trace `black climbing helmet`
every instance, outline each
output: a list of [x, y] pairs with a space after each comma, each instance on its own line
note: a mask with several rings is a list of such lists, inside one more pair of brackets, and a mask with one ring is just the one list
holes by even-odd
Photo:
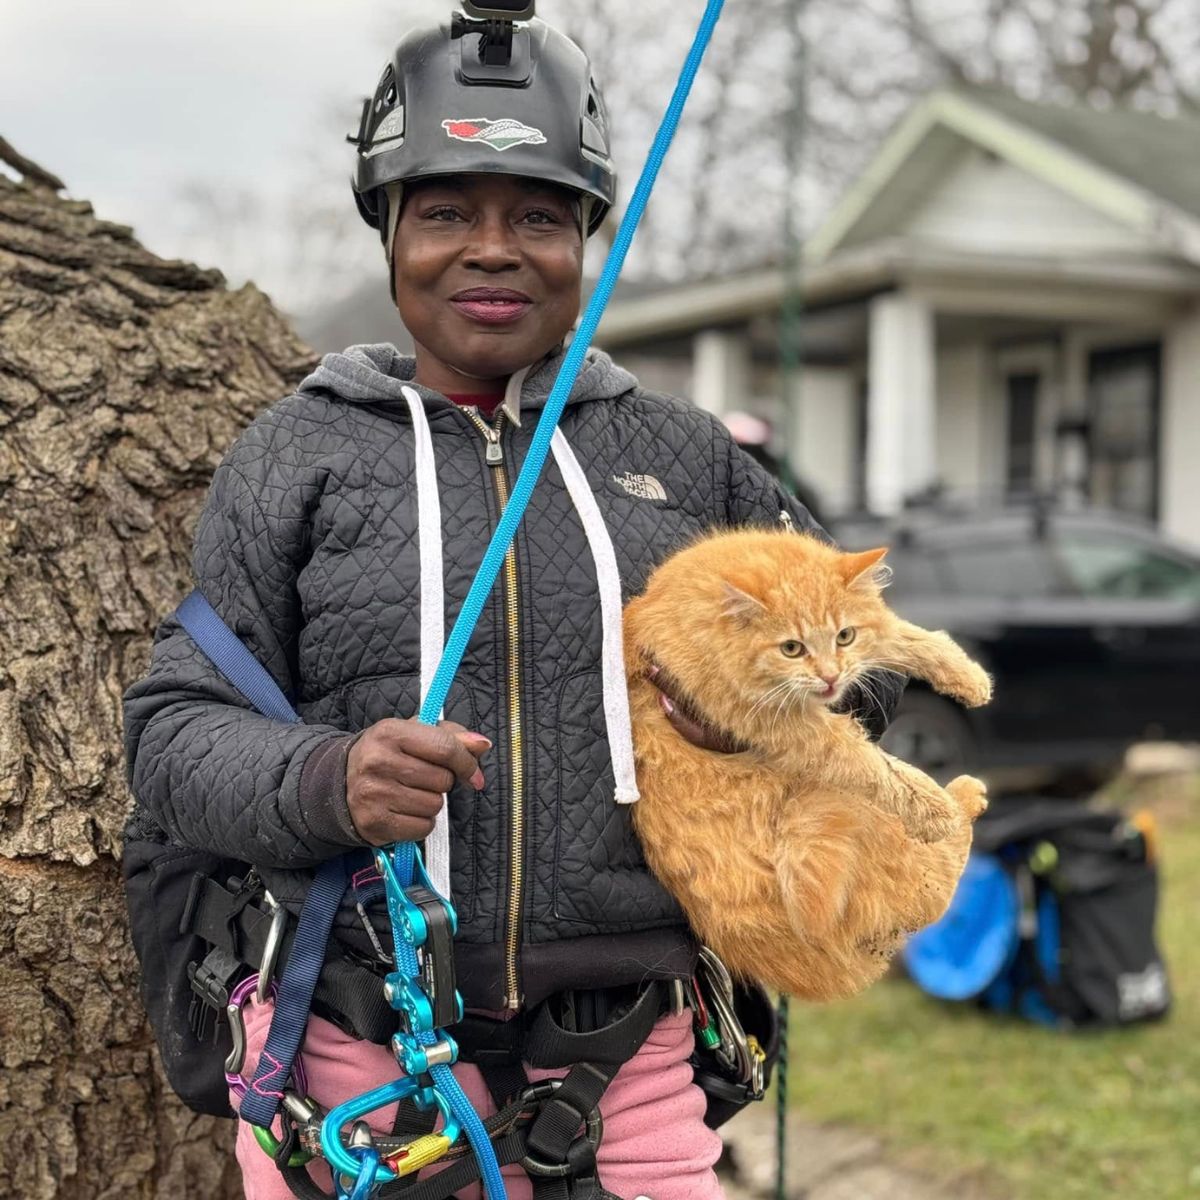
[[589, 232], [598, 228], [615, 197], [616, 177], [611, 157], [606, 107], [584, 52], [567, 37], [538, 19], [523, 22], [476, 20], [456, 13], [450, 23], [411, 32], [397, 47], [371, 99], [364, 101], [359, 131], [349, 139], [357, 145], [356, 168], [352, 183], [359, 212], [386, 243], [388, 224], [386, 184], [450, 174], [495, 173], [529, 177], [558, 184], [591, 198]]

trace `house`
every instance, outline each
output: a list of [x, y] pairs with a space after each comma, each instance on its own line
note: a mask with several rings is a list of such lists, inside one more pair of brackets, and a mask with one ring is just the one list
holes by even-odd
[[934, 92], [911, 111], [809, 240], [801, 272], [803, 368], [787, 390], [779, 368], [779, 316], [789, 282], [779, 267], [665, 289], [612, 303], [596, 339], [652, 385], [686, 394], [713, 411], [746, 410], [771, 421], [796, 473], [816, 490], [827, 513], [863, 508], [890, 514], [931, 489], [974, 501], [1049, 490], [1150, 518], [1175, 538], [1200, 546], [1200, 119], [1033, 103], [980, 88]]

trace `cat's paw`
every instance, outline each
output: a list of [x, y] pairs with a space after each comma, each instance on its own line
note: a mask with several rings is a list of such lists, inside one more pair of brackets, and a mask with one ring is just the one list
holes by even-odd
[[947, 783], [945, 790], [959, 804], [962, 815], [972, 823], [987, 809], [988, 805], [986, 785], [980, 780], [968, 775], [962, 775]]
[[950, 695], [969, 707], [980, 707], [989, 703], [993, 694], [993, 684], [990, 675], [980, 666], [973, 662], [968, 662], [961, 673], [956, 674], [946, 691]]
[[969, 686], [964, 689], [963, 696], [964, 702], [973, 707], [979, 707], [988, 704], [993, 696], [993, 682], [991, 676], [978, 664], [972, 663], [968, 681]]

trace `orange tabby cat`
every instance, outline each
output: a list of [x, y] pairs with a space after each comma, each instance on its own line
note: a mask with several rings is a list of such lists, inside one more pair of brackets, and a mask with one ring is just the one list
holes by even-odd
[[[848, 555], [805, 535], [784, 531], [720, 533], [703, 539], [664, 562], [625, 611], [626, 660], [641, 799], [633, 815], [650, 867], [684, 907], [698, 936], [718, 953], [734, 973], [812, 1000], [852, 995], [879, 977], [906, 934], [935, 921], [946, 909], [970, 849], [973, 821], [986, 806], [984, 786], [976, 779], [961, 775], [944, 789], [916, 768], [891, 757], [870, 741], [855, 718], [832, 711], [847, 689], [870, 671], [893, 670], [927, 680], [936, 690], [972, 706], [988, 702], [991, 680], [946, 634], [928, 632], [897, 617], [881, 600], [883, 549]], [[682, 737], [663, 711], [673, 703], [733, 752], [700, 748]]]

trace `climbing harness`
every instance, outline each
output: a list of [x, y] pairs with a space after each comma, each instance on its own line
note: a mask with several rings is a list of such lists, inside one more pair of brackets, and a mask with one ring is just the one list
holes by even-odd
[[[539, 1181], [591, 1180], [570, 1196], [606, 1196], [595, 1177], [595, 1154], [602, 1130], [597, 1108], [601, 1094], [659, 1017], [662, 988], [647, 987], [618, 1020], [593, 1034], [580, 1064], [578, 1044], [543, 1029], [543, 1044], [571, 1070], [553, 1086], [521, 1087], [515, 1099], [486, 1123], [480, 1119], [451, 1071], [460, 1049], [446, 1028], [463, 1020], [463, 1005], [455, 986], [452, 942], [458, 924], [452, 905], [436, 892], [416, 845], [402, 842], [368, 855], [351, 854], [322, 863], [306, 896], [276, 988], [274, 1016], [257, 1068], [249, 1081], [240, 1075], [244, 1050], [241, 1009], [251, 990], [245, 981], [226, 995], [236, 1044], [226, 1064], [233, 1089], [241, 1092], [240, 1116], [254, 1127], [260, 1144], [274, 1158], [298, 1195], [314, 1194], [302, 1166], [317, 1152], [329, 1160], [339, 1200], [366, 1200], [421, 1168], [443, 1159], [462, 1163], [403, 1192], [411, 1200], [447, 1195], [479, 1175], [489, 1200], [505, 1200], [499, 1160], [518, 1161]], [[299, 1050], [318, 986], [335, 915], [348, 888], [373, 868], [382, 882], [393, 934], [392, 968], [383, 981], [384, 998], [399, 1022], [390, 1044], [403, 1076], [344, 1102], [325, 1114], [305, 1093]], [[420, 721], [436, 725], [465, 650], [546, 461], [559, 419], [615, 285], [724, 2], [710, 0], [611, 251], [545, 406], [523, 466], [419, 708]], [[272, 679], [196, 591], [177, 610], [180, 622], [225, 675], [262, 713], [293, 724], [300, 719]], [[756, 1082], [754, 1052], [740, 1031], [727, 978], [709, 995], [718, 1043], [761, 1095], [761, 1059]], [[374, 1134], [363, 1118], [382, 1107], [404, 1101], [441, 1120], [441, 1127], [404, 1140]], [[473, 4], [490, 26], [481, 33], [480, 57], [497, 54], [496, 45], [512, 39], [502, 17], [532, 15], [533, 4], [492, 9]], [[261, 1002], [272, 986], [270, 969], [284, 938], [272, 919], [255, 990]], [[201, 879], [192, 908], [199, 909], [214, 893]], [[278, 1115], [286, 1134], [281, 1140], [269, 1131]], [[532, 1030], [526, 1049], [532, 1062], [538, 1043]], [[511, 1095], [511, 1075], [494, 1087]], [[232, 902], [246, 912], [240, 889]], [[538, 1019], [553, 1020], [544, 1004]]]
[[[708, 1096], [707, 1122], [715, 1127], [763, 1093], [773, 1040], [770, 1004], [762, 992], [735, 986], [720, 960], [704, 948], [692, 980], [653, 984], [634, 994], [601, 1003], [605, 993], [568, 993], [560, 997], [563, 1013], [552, 1012], [548, 1002], [507, 1022], [471, 1013], [455, 1027], [467, 1058], [478, 1065], [500, 1109], [483, 1124], [500, 1164], [521, 1163], [542, 1188], [557, 1188], [570, 1179], [571, 1190], [544, 1193], [576, 1200], [603, 1200], [607, 1196], [595, 1178], [595, 1155], [603, 1130], [596, 1103], [615, 1074], [636, 1052], [661, 1014], [691, 1008], [697, 1035], [696, 1080]], [[325, 1195], [302, 1168], [318, 1154], [344, 1169], [338, 1190], [349, 1196], [387, 1169], [398, 1180], [445, 1159], [445, 1173], [405, 1191], [408, 1200], [438, 1200], [479, 1177], [481, 1167], [470, 1146], [454, 1139], [453, 1115], [435, 1100], [429, 1117], [444, 1116], [447, 1124], [437, 1133], [419, 1118], [407, 1133], [373, 1134], [346, 1104], [328, 1114], [307, 1094], [303, 1060], [298, 1054], [290, 1065], [273, 1058], [266, 1078], [285, 1086], [263, 1088], [261, 1068], [250, 1081], [242, 1073], [246, 1052], [243, 1009], [260, 995], [273, 999], [285, 983], [265, 982], [261, 972], [248, 975], [231, 988], [225, 1010], [233, 1046], [224, 1063], [226, 1081], [245, 1107], [264, 1091], [278, 1100], [282, 1137], [259, 1125], [252, 1125], [258, 1145], [275, 1160], [295, 1195], [312, 1200]], [[197, 875], [183, 923], [214, 946], [209, 957], [229, 957], [234, 946], [243, 960], [268, 964], [294, 944], [294, 934], [284, 929], [278, 905], [263, 910], [247, 900], [262, 889], [256, 879], [232, 880], [230, 887]], [[320, 980], [337, 1011], [322, 1010], [358, 1035], [386, 1042], [392, 1008], [365, 981], [377, 984], [377, 976], [336, 958], [336, 942]], [[198, 592], [180, 607], [182, 623], [236, 688], [252, 691], [246, 680], [261, 671], [251, 652], [236, 639]], [[445, 995], [446, 978], [438, 962], [448, 950], [448, 939], [433, 935], [422, 963], [429, 996]], [[382, 884], [369, 865], [350, 872], [360, 908]], [[529, 1086], [521, 1066], [523, 1059], [543, 1067], [570, 1067], [565, 1078]], [[415, 888], [408, 898], [438, 923], [443, 909]], [[363, 1113], [379, 1102], [379, 1090], [357, 1100]], [[340, 1131], [338, 1148], [327, 1145], [327, 1123]], [[276, 712], [291, 711], [286, 700], [278, 695]], [[380, 1186], [379, 1195], [390, 1197], [393, 1185]]]

